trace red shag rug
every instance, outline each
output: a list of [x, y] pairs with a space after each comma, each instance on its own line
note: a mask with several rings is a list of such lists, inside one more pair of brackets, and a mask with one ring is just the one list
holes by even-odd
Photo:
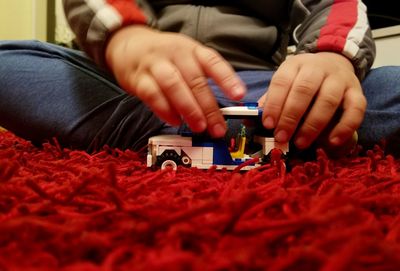
[[400, 162], [390, 156], [385, 156], [379, 148], [369, 151], [368, 155], [331, 161], [320, 151], [316, 161], [299, 163], [287, 174], [280, 163], [244, 173], [224, 171], [179, 168], [177, 172], [169, 170], [153, 171], [145, 167], [143, 155], [109, 148], [90, 156], [84, 152], [58, 148], [56, 144], [45, 144], [42, 148], [38, 148], [8, 132], [1, 132], [0, 137], [0, 270], [72, 270], [76, 271], [161, 270], [314, 270], [332, 271], [349, 270], [400, 270]]

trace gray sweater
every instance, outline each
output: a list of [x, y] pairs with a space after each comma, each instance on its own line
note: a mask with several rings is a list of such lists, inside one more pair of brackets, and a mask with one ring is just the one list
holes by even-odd
[[222, 0], [191, 1], [187, 0], [115, 0], [110, 4], [103, 0], [63, 0], [66, 17], [76, 36], [78, 44], [100, 65], [104, 65], [104, 50], [107, 39], [111, 33], [128, 24], [145, 24], [163, 31], [179, 32], [187, 35], [216, 50], [238, 70], [267, 69], [276, 69], [286, 57], [288, 44], [296, 44], [296, 54], [310, 52], [330, 51], [342, 54], [351, 60], [355, 68], [357, 76], [362, 80], [371, 66], [375, 56], [375, 48], [367, 18], [365, 5], [359, 0], [237, 0], [226, 1]]

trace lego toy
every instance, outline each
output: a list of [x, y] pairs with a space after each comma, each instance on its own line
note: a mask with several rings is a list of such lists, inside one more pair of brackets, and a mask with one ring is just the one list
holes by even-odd
[[224, 169], [232, 170], [246, 162], [246, 164], [240, 170], [249, 170], [269, 162], [272, 149], [280, 150], [282, 157], [286, 157], [289, 150], [289, 143], [282, 144], [275, 141], [273, 135], [273, 131], [265, 129], [261, 123], [262, 109], [255, 104], [247, 104], [242, 106], [236, 106], [221, 108], [221, 112], [229, 124], [228, 127], [237, 127], [229, 130], [224, 138], [220, 138], [216, 139], [204, 134], [195, 134], [188, 131], [184, 130], [178, 135], [162, 135], [150, 137], [148, 143], [147, 166], [150, 167], [156, 166], [162, 169], [170, 167], [176, 170], [179, 165], [190, 167], [196, 167], [202, 169], [207, 169], [214, 165], [218, 169]]

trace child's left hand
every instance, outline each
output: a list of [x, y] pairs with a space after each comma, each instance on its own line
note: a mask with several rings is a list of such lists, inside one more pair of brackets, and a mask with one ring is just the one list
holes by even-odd
[[301, 54], [290, 57], [282, 64], [274, 75], [267, 92], [260, 98], [259, 103], [264, 107], [263, 120], [264, 126], [269, 129], [275, 128], [275, 139], [279, 142], [288, 142], [295, 132], [294, 143], [300, 149], [308, 148], [316, 139], [332, 119], [339, 108], [343, 111], [340, 118], [329, 133], [329, 143], [333, 146], [340, 146], [350, 139], [363, 120], [367, 103], [359, 81], [354, 72], [354, 68], [349, 60], [340, 54], [327, 52]]

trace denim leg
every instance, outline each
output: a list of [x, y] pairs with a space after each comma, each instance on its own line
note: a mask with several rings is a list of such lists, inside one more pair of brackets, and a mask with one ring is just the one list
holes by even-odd
[[138, 149], [146, 145], [148, 136], [160, 133], [166, 126], [143, 104], [136, 98], [128, 95], [119, 87], [108, 73], [100, 70], [87, 58], [81, 52], [45, 43], [34, 41], [2, 41], [0, 47], [0, 125], [16, 134], [37, 144], [41, 144], [55, 136], [63, 146], [84, 149], [91, 151], [106, 145], [113, 147]]
[[375, 144], [379, 144], [383, 139], [386, 143], [386, 151], [400, 156], [400, 66], [386, 66], [371, 70], [370, 72], [362, 83], [363, 88], [368, 102], [365, 118], [359, 130], [359, 142], [367, 148], [371, 148]]

